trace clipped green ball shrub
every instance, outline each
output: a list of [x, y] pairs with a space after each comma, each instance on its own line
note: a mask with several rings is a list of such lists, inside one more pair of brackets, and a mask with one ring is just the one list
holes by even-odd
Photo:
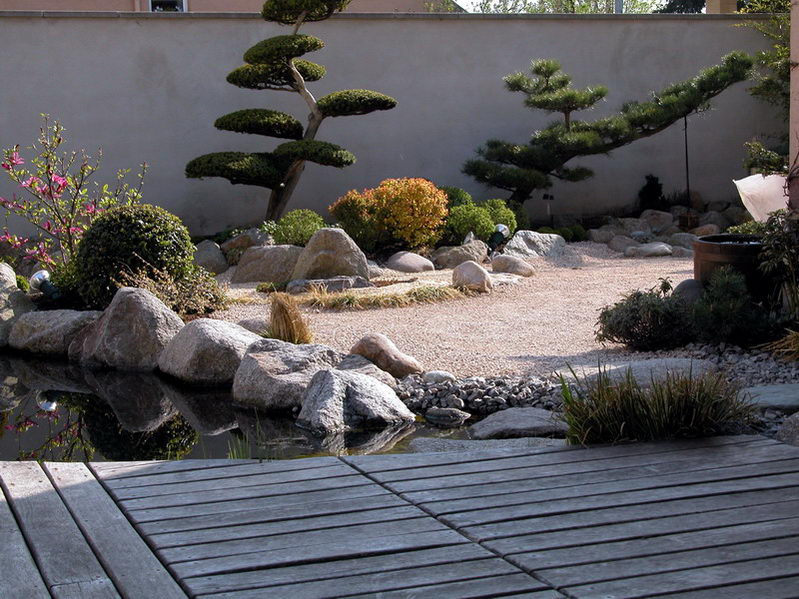
[[574, 238], [573, 230], [569, 227], [562, 227], [558, 229], [557, 228], [556, 233], [565, 239], [566, 242], [571, 242]]
[[451, 209], [457, 206], [474, 203], [471, 194], [460, 188], [449, 186], [438, 186], [447, 196], [448, 208]]
[[570, 227], [572, 234], [572, 241], [576, 242], [585, 241], [588, 239], [588, 234], [586, 230], [583, 226], [578, 224]]
[[96, 218], [85, 234], [74, 259], [77, 290], [88, 309], [103, 309], [109, 304], [118, 287], [117, 282], [121, 273], [147, 273], [153, 276], [158, 272], [164, 272], [176, 280], [189, 276], [193, 269], [193, 255], [195, 249], [187, 229], [178, 217], [160, 207], [145, 204], [141, 205], [114, 207]]
[[446, 242], [452, 244], [460, 244], [469, 232], [473, 232], [478, 239], [487, 240], [494, 231], [495, 227], [494, 222], [488, 210], [481, 206], [473, 204], [464, 204], [453, 208], [450, 212], [446, 222]]
[[517, 221], [516, 216], [513, 210], [509, 208], [505, 200], [499, 199], [488, 199], [480, 205], [488, 211], [493, 221], [494, 225], [505, 224], [510, 230], [511, 234], [517, 230]]
[[266, 20], [286, 24], [295, 24], [304, 13], [305, 22], [326, 20], [335, 12], [344, 10], [351, 0], [266, 0], [261, 11], [262, 17]]
[[297, 209], [289, 212], [279, 219], [273, 228], [272, 233], [275, 243], [281, 245], [295, 245], [302, 246], [306, 245], [315, 232], [326, 226], [322, 217], [314, 211], [305, 209]]
[[557, 230], [551, 227], [547, 226], [544, 226], [537, 229], [537, 232], [543, 234], [559, 234]]

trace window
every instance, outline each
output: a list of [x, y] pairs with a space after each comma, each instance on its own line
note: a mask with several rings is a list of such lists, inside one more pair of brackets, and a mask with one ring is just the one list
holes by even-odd
[[150, 10], [153, 12], [186, 12], [186, 0], [150, 0]]

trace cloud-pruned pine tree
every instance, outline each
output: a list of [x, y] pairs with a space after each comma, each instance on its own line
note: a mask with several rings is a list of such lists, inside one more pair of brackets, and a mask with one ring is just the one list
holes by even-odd
[[733, 52], [723, 57], [721, 64], [705, 69], [691, 79], [670, 85], [645, 102], [626, 103], [617, 114], [589, 122], [574, 119], [573, 113], [591, 108], [606, 96], [608, 89], [601, 86], [579, 89], [572, 87], [570, 76], [562, 71], [556, 60], [534, 60], [531, 64], [530, 75], [520, 72], [506, 76], [504, 82], [508, 91], [524, 93], [526, 106], [562, 115], [561, 119], [533, 133], [528, 144], [516, 144], [499, 140], [490, 140], [477, 150], [478, 158], [467, 161], [462, 171], [483, 184], [510, 192], [509, 201], [517, 207], [530, 198], [534, 191], [551, 187], [554, 180], [579, 181], [590, 178], [594, 172], [583, 166], [565, 166], [576, 157], [604, 154], [642, 138], [654, 135], [686, 116], [708, 108], [710, 100], [733, 84], [748, 79], [753, 63], [752, 59], [744, 52]]
[[268, 0], [263, 4], [262, 17], [267, 21], [293, 26], [292, 34], [269, 38], [255, 45], [244, 54], [244, 65], [233, 70], [227, 77], [228, 82], [240, 88], [291, 92], [300, 95], [310, 110], [307, 126], [288, 113], [265, 109], [244, 109], [225, 115], [216, 120], [215, 127], [221, 130], [260, 135], [290, 140], [279, 145], [271, 152], [250, 153], [238, 152], [221, 152], [204, 155], [188, 162], [185, 175], [190, 178], [222, 177], [234, 184], [253, 185], [271, 189], [265, 219], [274, 221], [284, 213], [307, 162], [342, 168], [353, 164], [356, 159], [352, 153], [332, 143], [316, 140], [319, 127], [325, 118], [368, 114], [375, 111], [393, 109], [397, 104], [393, 98], [377, 92], [358, 89], [338, 91], [316, 99], [305, 84], [322, 79], [326, 73], [325, 67], [300, 58], [306, 54], [322, 49], [325, 44], [320, 38], [298, 33], [303, 23], [327, 19], [347, 6], [351, 0]]

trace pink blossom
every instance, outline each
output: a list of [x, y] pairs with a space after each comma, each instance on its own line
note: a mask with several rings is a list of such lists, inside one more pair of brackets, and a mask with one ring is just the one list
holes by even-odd
[[14, 166], [19, 165], [25, 164], [24, 160], [21, 159], [18, 152], [14, 151], [8, 159], [8, 162], [2, 162], [0, 165], [3, 169], [8, 170], [12, 170]]
[[29, 188], [33, 186], [35, 190], [41, 183], [41, 181], [38, 177], [32, 176], [21, 183], [19, 187], [25, 188]]

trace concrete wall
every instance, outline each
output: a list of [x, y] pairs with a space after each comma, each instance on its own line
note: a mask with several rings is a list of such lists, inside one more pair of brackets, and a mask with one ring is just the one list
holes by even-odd
[[[461, 166], [487, 138], [525, 141], [533, 129], [547, 125], [552, 117], [524, 108], [522, 95], [504, 91], [502, 76], [527, 67], [532, 57], [557, 57], [578, 85], [605, 84], [610, 90], [607, 100], [585, 118], [608, 115], [626, 101], [647, 96], [647, 92], [692, 75], [733, 49], [755, 50], [764, 44], [759, 35], [727, 16], [553, 16], [501, 17], [466, 15], [342, 15], [326, 22], [307, 26], [304, 31], [323, 37], [329, 46], [313, 56], [328, 67], [328, 76], [311, 87], [318, 96], [344, 88], [371, 88], [397, 97], [399, 105], [394, 111], [326, 120], [318, 136], [354, 151], [359, 162], [343, 171], [309, 164], [291, 206], [322, 210], [349, 189], [373, 186], [388, 177], [426, 177], [439, 184], [463, 186], [479, 198], [502, 197], [504, 192], [486, 189], [460, 173]], [[260, 40], [286, 30], [246, 15], [32, 15], [0, 13], [0, 34], [5, 50], [0, 66], [0, 147], [33, 142], [42, 111], [62, 120], [75, 147], [104, 148], [107, 171], [147, 161], [151, 167], [145, 186], [146, 199], [178, 213], [195, 232], [211, 232], [256, 221], [263, 215], [266, 189], [231, 185], [221, 179], [187, 180], [182, 173], [186, 162], [202, 153], [226, 150], [254, 151], [273, 148], [277, 140], [217, 131], [212, 125], [217, 116], [246, 107], [267, 107], [288, 111], [303, 119], [308, 110], [294, 94], [237, 89], [225, 82], [226, 73], [240, 64], [243, 51]], [[596, 170], [596, 176], [585, 183], [557, 185], [555, 213], [592, 214], [631, 205], [648, 172], [660, 177], [667, 191], [684, 189], [683, 127], [677, 124], [665, 132], [612, 153], [578, 162]], [[731, 179], [743, 176], [743, 141], [778, 129], [771, 109], [749, 97], [743, 83], [719, 97], [711, 111], [690, 118], [691, 185], [709, 200], [734, 197]], [[544, 215], [544, 203], [536, 198], [529, 203], [534, 216]], [[2, 181], [0, 196], [14, 191]]]
[[[149, 11], [149, 0], [0, 0], [0, 10], [75, 11]], [[372, 13], [377, 12], [428, 12], [428, 0], [353, 0], [346, 10], [350, 12]], [[265, 0], [188, 0], [188, 12], [259, 12]]]

